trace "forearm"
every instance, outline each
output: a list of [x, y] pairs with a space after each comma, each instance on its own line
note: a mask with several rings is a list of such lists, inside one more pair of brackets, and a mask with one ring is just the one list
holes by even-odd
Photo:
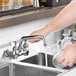
[[55, 31], [63, 28], [69, 25], [71, 25], [71, 24], [76, 22], [76, 1], [74, 2], [72, 2], [65, 7], [53, 20], [49, 23], [48, 24], [45, 28], [45, 29], [47, 32], [48, 35], [50, 32], [54, 32]]

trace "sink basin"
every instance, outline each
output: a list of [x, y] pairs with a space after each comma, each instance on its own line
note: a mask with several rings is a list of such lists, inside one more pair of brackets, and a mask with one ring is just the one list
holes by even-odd
[[[29, 65], [14, 64], [14, 69], [13, 70], [14, 70], [14, 74], [15, 76], [60, 76], [60, 75], [65, 72], [66, 73], [67, 70], [64, 69], [64, 71], [61, 71], [61, 69], [60, 70], [57, 70], [57, 68], [56, 67], [54, 67], [54, 65], [52, 64], [52, 58], [54, 57], [52, 55], [49, 55], [49, 54], [47, 55], [47, 67], [45, 67], [46, 66], [46, 57], [45, 57], [45, 53], [39, 53], [31, 57], [28, 58], [20, 61], [22, 63], [30, 63], [30, 64], [41, 65], [41, 66], [36, 66], [34, 67], [34, 65], [33, 66], [32, 65], [29, 66]], [[41, 68], [43, 66], [44, 68]], [[45, 68], [45, 69], [44, 68]]]
[[[21, 62], [34, 64], [39, 65], [46, 66], [46, 62], [45, 53], [38, 53], [38, 54], [26, 59], [22, 60]], [[47, 66], [50, 67], [57, 68], [53, 65], [52, 61], [53, 55], [51, 55], [47, 54]], [[76, 66], [75, 64], [73, 67], [67, 67], [63, 69], [66, 69], [68, 70]]]
[[27, 59], [22, 60], [21, 62], [31, 63], [34, 64], [41, 65], [45, 66], [45, 54], [44, 53], [40, 53], [37, 55], [35, 55]]
[[[52, 70], [40, 68], [37, 68], [41, 66], [34, 67], [32, 66], [27, 65], [29, 66], [25, 65], [24, 66], [22, 65], [14, 64], [15, 68], [14, 70], [15, 74], [15, 76], [56, 76], [61, 73], [63, 72], [61, 72], [56, 70]], [[40, 65], [44, 67], [46, 66], [46, 62], [45, 53], [39, 53], [35, 55], [26, 59], [19, 61], [23, 63], [28, 63], [38, 65]], [[55, 68], [53, 64], [52, 63], [52, 57], [54, 56], [50, 55], [47, 55], [47, 62], [48, 60], [47, 64], [48, 62], [48, 67], [54, 67]]]
[[[43, 53], [38, 53], [38, 54], [26, 59], [22, 60], [21, 62], [34, 64], [39, 65], [46, 66], [46, 61], [45, 54]], [[54, 67], [53, 63], [52, 65], [52, 60], [53, 56], [51, 55], [47, 55], [47, 61], [48, 67]]]
[[15, 66], [14, 73], [15, 76], [56, 76], [61, 72], [58, 72], [46, 70], [39, 68], [27, 66], [17, 65], [13, 65]]

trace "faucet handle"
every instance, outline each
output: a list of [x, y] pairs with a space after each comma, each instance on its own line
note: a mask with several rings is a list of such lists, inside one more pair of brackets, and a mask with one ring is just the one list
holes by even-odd
[[22, 40], [26, 40], [35, 39], [39, 39], [43, 40], [43, 45], [46, 46], [47, 46], [45, 38], [43, 35], [33, 35], [31, 36], [25, 36], [21, 37]]
[[13, 52], [7, 49], [8, 50], [5, 50], [2, 57], [5, 58], [9, 58], [10, 59], [14, 58]]

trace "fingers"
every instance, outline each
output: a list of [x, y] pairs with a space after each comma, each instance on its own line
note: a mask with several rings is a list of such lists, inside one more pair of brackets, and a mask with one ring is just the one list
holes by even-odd
[[65, 67], [70, 66], [68, 67], [72, 67], [74, 64], [74, 62], [76, 62], [76, 61], [71, 60], [73, 59], [66, 58], [65, 56], [63, 56], [59, 58], [60, 60], [59, 59], [59, 64], [63, 65]]
[[60, 61], [59, 59], [59, 64], [60, 64], [64, 67], [68, 66], [69, 61], [63, 57], [61, 57]]
[[74, 63], [73, 62], [69, 62], [68, 66], [71, 67], [72, 67]]
[[72, 67], [74, 63], [74, 61], [69, 60], [65, 58], [63, 59], [62, 59], [59, 63], [63, 65], [65, 68], [67, 66]]
[[65, 59], [64, 55], [63, 55], [59, 57], [58, 61], [60, 64], [65, 61]]
[[73, 64], [73, 62], [70, 62], [66, 60], [63, 62], [62, 61], [62, 65], [65, 67], [69, 66], [67, 67], [73, 67], [74, 62]]
[[34, 43], [35, 42], [39, 42], [41, 40], [39, 39], [33, 39], [29, 40], [29, 42]]
[[60, 63], [65, 67], [67, 67], [69, 63], [69, 61], [65, 59], [64, 62]]

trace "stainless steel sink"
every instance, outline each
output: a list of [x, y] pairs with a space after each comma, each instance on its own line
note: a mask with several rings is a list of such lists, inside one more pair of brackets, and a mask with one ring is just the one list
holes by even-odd
[[[39, 65], [46, 66], [46, 58], [44, 53], [38, 53], [38, 54], [26, 59], [22, 60], [21, 62], [34, 64]], [[48, 67], [54, 67], [53, 63], [52, 65], [52, 60], [53, 56], [51, 55], [47, 55], [47, 61]]]
[[[46, 60], [45, 53], [39, 53], [29, 58], [19, 61], [19, 63], [14, 63], [10, 65], [12, 65], [11, 69], [12, 69], [10, 73], [12, 76], [60, 76], [65, 73], [69, 71], [67, 70], [60, 71], [62, 70], [60, 69], [58, 69], [55, 67], [54, 66], [52, 63], [52, 60], [53, 56], [48, 54], [47, 57], [47, 68], [46, 65]], [[26, 64], [26, 63], [30, 63], [31, 64]], [[22, 65], [22, 63], [23, 63], [23, 64]]]
[[15, 71], [14, 75], [17, 76], [57, 76], [60, 72], [53, 71], [45, 70], [43, 69], [30, 66], [26, 66], [18, 65], [13, 65], [15, 66], [14, 73]]
[[[51, 55], [47, 54], [47, 62], [46, 61], [45, 53], [38, 53], [38, 54], [26, 59], [22, 60], [21, 62], [34, 64], [39, 65], [46, 66], [46, 62], [47, 64], [47, 66], [50, 67], [57, 68], [53, 65], [52, 61], [53, 55]], [[68, 70], [76, 66], [75, 64], [73, 67], [69, 67], [63, 68], [67, 70]]]
[[[47, 67], [46, 67], [46, 57], [45, 57], [45, 53], [39, 53], [29, 58], [20, 61], [22, 63], [30, 63], [31, 66], [25, 64], [26, 65], [14, 64], [15, 68], [14, 68], [14, 74], [15, 76], [56, 76], [59, 75], [60, 73], [63, 73], [61, 71], [55, 70], [55, 68], [54, 65], [52, 64], [52, 57], [53, 57], [52, 55], [47, 55]], [[47, 67], [51, 68], [51, 67], [54, 68], [54, 69], [49, 70]], [[34, 67], [34, 64], [38, 66]], [[41, 68], [41, 66], [44, 67], [44, 68]], [[31, 64], [33, 64], [33, 66]], [[39, 66], [38, 65], [39, 65]], [[44, 68], [45, 68], [45, 69]], [[47, 69], [46, 68], [47, 68]]]
[[42, 65], [45, 66], [45, 54], [44, 53], [40, 53], [38, 54], [33, 56], [29, 58], [22, 60], [21, 62], [34, 64], [38, 65]]

